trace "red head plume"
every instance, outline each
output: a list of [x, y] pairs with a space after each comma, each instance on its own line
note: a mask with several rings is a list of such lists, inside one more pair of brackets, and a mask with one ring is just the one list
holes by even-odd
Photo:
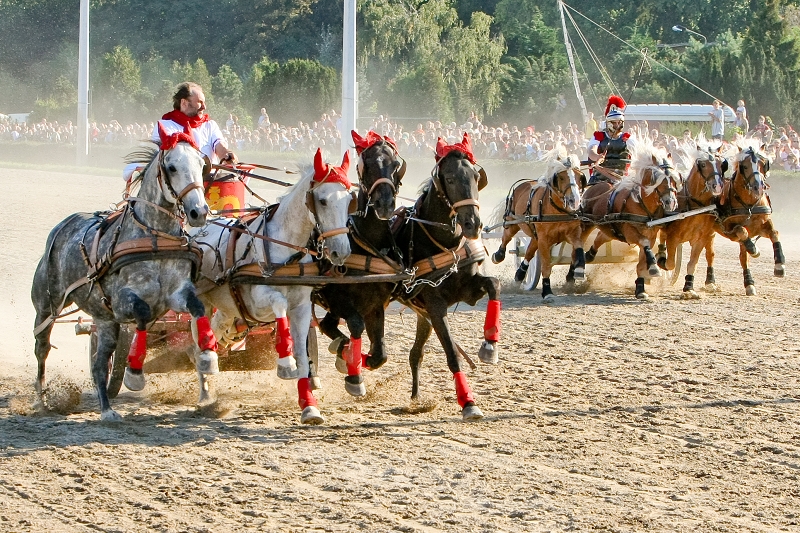
[[615, 95], [611, 95], [608, 100], [607, 107], [606, 107], [604, 115], [608, 115], [609, 112], [613, 106], [617, 108], [623, 112], [627, 104], [621, 96]]
[[163, 151], [169, 150], [175, 147], [180, 142], [186, 142], [196, 149], [199, 149], [196, 143], [191, 135], [184, 132], [180, 132], [169, 135], [167, 134], [160, 121], [158, 123], [158, 130], [161, 143], [160, 149]]
[[437, 140], [437, 144], [435, 152], [435, 159], [438, 161], [452, 151], [458, 151], [463, 153], [471, 163], [476, 164], [476, 160], [473, 153], [470, 140], [469, 135], [465, 132], [461, 143], [457, 143], [452, 145], [447, 145], [443, 139], [439, 138]]
[[351, 132], [357, 154], [360, 155], [365, 150], [380, 141], [385, 141], [389, 143], [397, 150], [395, 142], [389, 136], [382, 136], [372, 130], [368, 131], [365, 137], [361, 137], [354, 129]]
[[314, 181], [319, 183], [328, 182], [340, 183], [347, 189], [351, 189], [351, 183], [347, 177], [350, 164], [349, 151], [345, 151], [341, 166], [335, 167], [324, 162], [322, 158], [322, 153], [319, 147], [314, 157]]

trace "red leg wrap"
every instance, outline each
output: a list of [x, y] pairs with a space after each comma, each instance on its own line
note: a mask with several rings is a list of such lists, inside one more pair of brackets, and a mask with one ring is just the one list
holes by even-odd
[[280, 318], [276, 318], [276, 328], [275, 332], [276, 338], [276, 349], [280, 358], [287, 357], [293, 355], [293, 340], [290, 332], [288, 318], [286, 317], [282, 317]]
[[463, 408], [467, 403], [472, 402], [474, 403], [474, 398], [470, 389], [466, 376], [463, 372], [457, 372], [452, 375], [454, 376], [457, 398], [459, 405]]
[[498, 300], [489, 300], [485, 317], [484, 332], [484, 339], [490, 341], [498, 341], [500, 334], [500, 318], [501, 302]]
[[309, 406], [317, 406], [317, 402], [310, 389], [309, 382], [309, 378], [302, 378], [298, 380], [298, 389], [299, 405], [302, 410]]
[[203, 317], [198, 318], [196, 322], [198, 334], [198, 346], [202, 351], [211, 350], [216, 352], [218, 347], [217, 342], [209, 321], [208, 317], [203, 316]]
[[347, 364], [348, 376], [357, 376], [361, 374], [361, 368], [363, 360], [361, 351], [362, 339], [360, 338], [353, 338], [351, 337], [345, 353], [345, 360]]
[[142, 370], [144, 361], [146, 356], [147, 344], [147, 330], [136, 330], [136, 331], [129, 350], [128, 361], [129, 367], [133, 370]]

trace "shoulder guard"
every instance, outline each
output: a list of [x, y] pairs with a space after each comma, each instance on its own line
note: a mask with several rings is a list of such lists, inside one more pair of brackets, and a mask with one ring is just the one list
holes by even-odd
[[605, 137], [605, 132], [601, 131], [598, 131], [594, 132], [594, 139], [598, 141], [602, 141]]

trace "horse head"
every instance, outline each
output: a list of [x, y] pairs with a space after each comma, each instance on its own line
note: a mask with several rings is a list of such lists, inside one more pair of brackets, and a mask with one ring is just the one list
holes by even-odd
[[769, 172], [769, 159], [761, 152], [752, 146], [741, 150], [736, 160], [736, 167], [734, 173], [734, 181], [737, 176], [741, 176], [742, 181], [746, 190], [753, 195], [759, 198], [763, 195], [766, 189], [766, 178]]
[[335, 265], [342, 265], [350, 254], [350, 248], [347, 224], [350, 213], [355, 211], [357, 203], [356, 193], [350, 191], [351, 184], [347, 177], [347, 173], [349, 169], [349, 155], [346, 151], [341, 165], [337, 167], [324, 162], [319, 148], [314, 156], [313, 175], [309, 188], [306, 194], [306, 205], [314, 219], [318, 234], [318, 249]]
[[678, 208], [677, 192], [679, 181], [679, 174], [665, 161], [657, 165], [650, 166], [643, 169], [641, 175], [641, 201], [644, 203], [653, 198], [657, 198], [658, 204], [665, 212], [675, 212]]
[[550, 177], [548, 183], [555, 196], [561, 201], [565, 210], [571, 213], [577, 212], [581, 205], [581, 197], [584, 186], [585, 178], [580, 169], [580, 162], [576, 154], [568, 155], [565, 148], [558, 153], [548, 165], [547, 174]]
[[190, 135], [183, 133], [167, 135], [159, 122], [159, 132], [161, 139], [160, 149], [157, 155], [158, 165], [150, 165], [155, 169], [160, 198], [147, 198], [148, 191], [154, 190], [144, 184], [140, 193], [143, 199], [158, 203], [164, 202], [183, 212], [189, 225], [197, 228], [205, 225], [209, 209], [204, 194], [203, 177], [206, 161]]
[[464, 237], [474, 240], [480, 236], [481, 226], [478, 197], [480, 189], [486, 186], [488, 180], [484, 169], [476, 164], [468, 134], [465, 133], [462, 142], [452, 145], [447, 145], [440, 137], [437, 142], [436, 153], [437, 162], [432, 172], [431, 179], [436, 192], [450, 210], [450, 215], [461, 227]]
[[351, 133], [358, 156], [357, 168], [360, 184], [359, 205], [359, 210], [365, 215], [371, 206], [377, 217], [382, 220], [388, 220], [395, 211], [396, 203], [396, 196], [406, 169], [406, 164], [404, 158], [400, 157], [395, 144], [389, 137], [383, 137], [372, 131], [367, 132], [366, 137], [361, 137], [354, 129]]
[[704, 191], [709, 193], [716, 198], [721, 195], [723, 190], [723, 177], [728, 167], [727, 159], [721, 156], [718, 150], [710, 150], [704, 151], [700, 151], [694, 165], [699, 176], [703, 180], [704, 186]]

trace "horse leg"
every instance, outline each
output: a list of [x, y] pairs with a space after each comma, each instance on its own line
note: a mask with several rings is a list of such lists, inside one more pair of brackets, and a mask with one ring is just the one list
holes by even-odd
[[647, 273], [652, 277], [659, 277], [661, 274], [656, 258], [651, 248], [651, 239], [643, 238], [639, 240], [639, 245], [644, 255], [647, 267]]
[[328, 351], [336, 356], [336, 369], [341, 373], [346, 374], [347, 372], [342, 353], [348, 337], [339, 329], [339, 325], [340, 317], [329, 311], [322, 320], [318, 322], [319, 329], [323, 334], [332, 339], [328, 347]]
[[366, 395], [366, 389], [361, 371], [363, 362], [362, 349], [362, 337], [364, 329], [364, 321], [360, 315], [354, 312], [346, 318], [348, 327], [350, 331], [350, 338], [348, 343], [344, 349], [343, 354], [347, 367], [347, 375], [345, 378], [345, 390], [352, 396], [361, 397]]
[[779, 233], [774, 228], [773, 221], [768, 219], [765, 223], [762, 229], [762, 234], [770, 238], [773, 244], [774, 262], [774, 277], [785, 277], [785, 259], [779, 237]]
[[705, 245], [705, 251], [707, 266], [705, 285], [705, 290], [710, 291], [716, 291], [716, 284], [713, 265], [715, 256], [714, 246], [713, 248], [715, 234], [711, 233]]
[[109, 365], [110, 359], [116, 348], [120, 329], [120, 325], [112, 320], [95, 320], [97, 336], [97, 353], [91, 368], [91, 372], [101, 410], [101, 421], [108, 422], [114, 422], [122, 420], [121, 416], [111, 408], [110, 401], [108, 397], [107, 387], [109, 378]]
[[635, 281], [635, 297], [638, 299], [647, 300], [649, 297], [645, 290], [645, 274], [648, 270], [647, 263], [647, 257], [645, 253], [644, 248], [640, 246], [639, 255], [639, 260], [637, 264], [637, 277]]
[[669, 237], [666, 235], [666, 231], [661, 230], [659, 233], [659, 238], [658, 251], [656, 256], [657, 260], [657, 265], [662, 269], [667, 270], [668, 252], [667, 253]]
[[704, 248], [705, 243], [699, 240], [694, 240], [690, 242], [691, 250], [690, 257], [687, 263], [687, 273], [685, 276], [685, 281], [682, 298], [687, 299], [697, 299], [698, 295], [694, 290], [694, 275], [699, 258], [701, 252]]
[[601, 246], [606, 243], [611, 241], [611, 238], [606, 235], [601, 231], [599, 231], [593, 243], [590, 248], [585, 254], [585, 262], [589, 263], [593, 262]]
[[370, 352], [367, 358], [363, 361], [363, 366], [371, 370], [375, 370], [381, 367], [388, 359], [386, 354], [385, 347], [384, 333], [385, 313], [383, 305], [379, 304], [365, 314], [364, 321], [368, 337], [370, 341]]
[[444, 300], [438, 298], [432, 303], [427, 299], [426, 310], [430, 317], [432, 326], [446, 354], [448, 366], [454, 377], [457, 400], [462, 410], [462, 421], [473, 421], [483, 418], [483, 413], [476, 405], [465, 374], [462, 372], [455, 342], [450, 333], [446, 314], [447, 306]]
[[411, 400], [415, 402], [418, 398], [419, 388], [419, 374], [424, 354], [424, 346], [430, 336], [432, 329], [430, 322], [424, 316], [417, 314], [417, 320], [415, 340], [409, 355], [409, 361], [412, 377], [412, 387]]
[[301, 424], [315, 425], [322, 424], [325, 420], [319, 410], [318, 405], [311, 388], [309, 361], [307, 351], [307, 339], [311, 322], [312, 306], [309, 291], [303, 294], [305, 298], [299, 297], [293, 306], [288, 309], [291, 331], [296, 349], [296, 370], [298, 378], [297, 386], [298, 394], [298, 404], [302, 410], [301, 417]]
[[571, 235], [570, 243], [573, 249], [572, 260], [568, 274], [568, 280], [571, 279], [572, 281], [585, 279], [585, 270], [586, 262], [580, 228]]
[[504, 228], [500, 246], [496, 252], [492, 256], [492, 261], [495, 265], [501, 263], [505, 258], [507, 245], [520, 229], [518, 224], [514, 224]]
[[128, 356], [128, 365], [125, 370], [123, 381], [124, 385], [131, 391], [142, 391], [146, 382], [143, 370], [143, 364], [146, 357], [147, 343], [147, 325], [152, 319], [152, 311], [149, 305], [130, 289], [124, 287], [120, 292], [115, 307], [115, 314], [127, 318], [133, 318], [136, 323], [136, 330], [133, 338]]
[[497, 278], [489, 277], [482, 277], [483, 289], [488, 293], [489, 299], [485, 316], [484, 331], [484, 339], [479, 350], [478, 357], [483, 363], [492, 364], [497, 364], [499, 359], [499, 351], [497, 347], [501, 331], [500, 324], [500, 317], [501, 303], [499, 299], [500, 291], [500, 283]]
[[751, 296], [756, 295], [755, 283], [749, 268], [749, 252], [744, 243], [740, 243], [740, 252], [739, 257], [743, 272], [744, 286], [745, 284], [746, 295]]
[[515, 281], [521, 282], [525, 279], [530, 263], [539, 247], [538, 239], [535, 233], [531, 230], [530, 235], [530, 242], [528, 246], [524, 257], [515, 273]]
[[[46, 360], [52, 347], [50, 340], [51, 333], [55, 322], [51, 322], [47, 327], [35, 335], [35, 355], [37, 359], [37, 378], [34, 383], [36, 397], [32, 408], [38, 412], [45, 412], [45, 407], [43, 395], [45, 380], [45, 366]], [[46, 311], [42, 313], [37, 312], [35, 323], [36, 328], [48, 317], [50, 313]]]
[[[552, 267], [552, 259], [550, 253], [540, 254], [540, 259], [542, 263], [542, 268], [541, 272], [542, 280], [542, 298], [545, 303], [549, 303], [555, 300], [555, 297], [551, 289], [550, 278]], [[541, 231], [541, 249], [549, 251], [551, 248], [552, 243], [550, 238], [546, 235], [546, 231]]]

